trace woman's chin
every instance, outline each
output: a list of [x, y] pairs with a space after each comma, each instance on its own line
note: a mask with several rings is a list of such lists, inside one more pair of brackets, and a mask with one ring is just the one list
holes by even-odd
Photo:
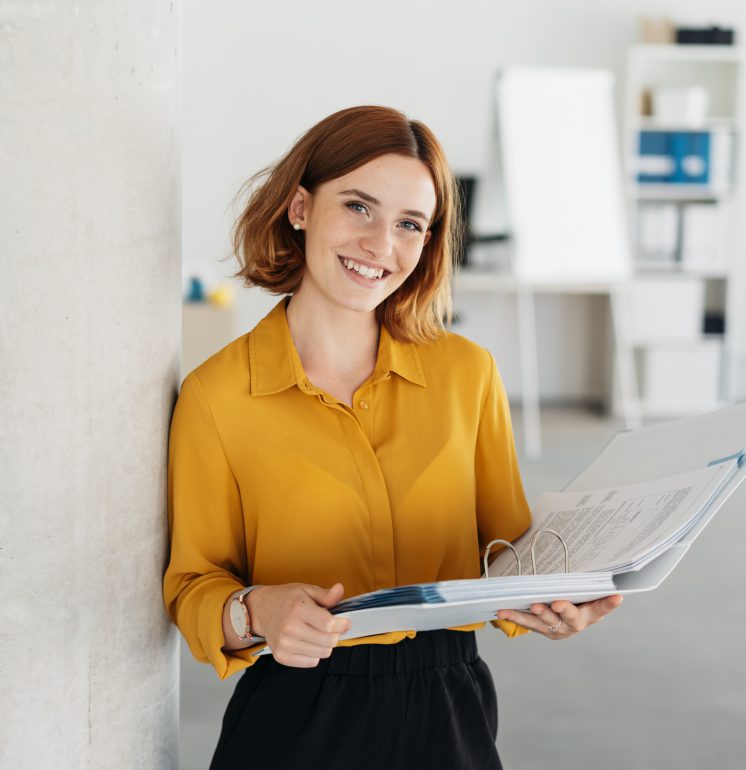
[[373, 312], [387, 297], [389, 293], [377, 292], [360, 292], [354, 291], [347, 291], [339, 292], [329, 296], [330, 301], [338, 306], [350, 311], [365, 314]]

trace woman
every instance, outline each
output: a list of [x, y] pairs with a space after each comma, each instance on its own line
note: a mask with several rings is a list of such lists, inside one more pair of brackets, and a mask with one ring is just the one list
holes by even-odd
[[[384, 107], [356, 107], [331, 115], [302, 136], [254, 191], [235, 228], [234, 241], [245, 281], [286, 297], [253, 330], [222, 349], [186, 377], [173, 416], [169, 456], [169, 521], [173, 547], [164, 580], [165, 605], [198, 660], [212, 663], [221, 678], [246, 668], [227, 707], [211, 768], [398, 767], [498, 768], [495, 686], [476, 648], [474, 630], [484, 624], [419, 633], [404, 631], [340, 642], [351, 624], [328, 611], [343, 598], [394, 585], [479, 576], [485, 545], [494, 538], [515, 539], [528, 528], [530, 517], [517, 467], [507, 400], [491, 354], [443, 327], [450, 314], [451, 263], [457, 226], [455, 184], [438, 141], [424, 125]], [[531, 613], [502, 611], [493, 623], [512, 637], [531, 629], [551, 639], [567, 638], [607, 614], [622, 598], [612, 597], [577, 607], [567, 602], [533, 607]], [[272, 655], [253, 655], [268, 644]]]

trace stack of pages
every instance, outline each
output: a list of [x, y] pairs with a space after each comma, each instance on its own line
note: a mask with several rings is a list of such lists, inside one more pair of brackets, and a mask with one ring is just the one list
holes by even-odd
[[330, 611], [334, 614], [347, 613], [366, 609], [407, 605], [457, 603], [486, 600], [490, 601], [522, 598], [529, 594], [586, 594], [602, 592], [614, 593], [613, 576], [609, 573], [596, 573], [575, 573], [551, 575], [491, 577], [487, 579], [467, 579], [416, 584], [383, 589], [344, 600]]
[[[513, 544], [519, 556], [504, 548], [482, 578], [417, 584], [387, 588], [349, 598], [330, 610], [334, 614], [350, 618], [353, 627], [341, 639], [365, 637], [390, 631], [448, 628], [494, 619], [499, 609], [527, 609], [533, 604], [565, 599], [578, 603], [617, 593], [625, 594], [654, 589], [667, 577], [712, 516], [744, 479], [743, 450], [690, 471], [642, 482], [589, 490], [543, 494], [534, 512], [532, 528]], [[612, 441], [609, 456], [634, 454], [635, 442], [644, 440], [645, 430], [625, 436], [620, 450]], [[548, 529], [561, 536], [569, 556], [569, 570], [565, 573], [565, 548], [554, 534], [539, 531]], [[603, 453], [589, 469], [603, 476]], [[736, 413], [746, 424], [746, 405]], [[256, 654], [270, 652], [265, 647]]]
[[[657, 558], [679, 541], [704, 518], [738, 470], [743, 458], [742, 453], [714, 462], [706, 467], [653, 481], [589, 491], [549, 493], [542, 496], [534, 513], [534, 522], [530, 530], [515, 543], [522, 564], [531, 564], [530, 542], [534, 534], [543, 529], [552, 529], [561, 535], [568, 549], [571, 569], [590, 572], [602, 571], [616, 574], [639, 570]], [[538, 537], [534, 551], [537, 573], [553, 573], [564, 567], [564, 552], [555, 538], [546, 534]], [[492, 576], [507, 575], [516, 571], [516, 559], [511, 552], [502, 553], [490, 566], [488, 574]]]

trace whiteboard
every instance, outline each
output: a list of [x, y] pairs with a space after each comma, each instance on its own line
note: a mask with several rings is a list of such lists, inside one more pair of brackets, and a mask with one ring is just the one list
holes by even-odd
[[606, 70], [515, 67], [503, 69], [497, 80], [498, 129], [507, 213], [513, 244], [512, 268], [516, 277], [530, 281], [572, 282], [614, 281], [630, 277], [631, 262], [617, 131], [615, 123], [613, 98], [614, 76]]

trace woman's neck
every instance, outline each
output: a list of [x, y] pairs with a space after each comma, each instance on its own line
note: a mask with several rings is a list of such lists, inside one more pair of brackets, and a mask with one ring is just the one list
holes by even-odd
[[286, 311], [291, 336], [305, 371], [313, 383], [315, 375], [321, 379], [331, 378], [360, 383], [366, 379], [374, 368], [377, 356], [379, 336], [379, 326], [374, 311], [363, 313], [307, 301], [300, 292], [292, 296]]

